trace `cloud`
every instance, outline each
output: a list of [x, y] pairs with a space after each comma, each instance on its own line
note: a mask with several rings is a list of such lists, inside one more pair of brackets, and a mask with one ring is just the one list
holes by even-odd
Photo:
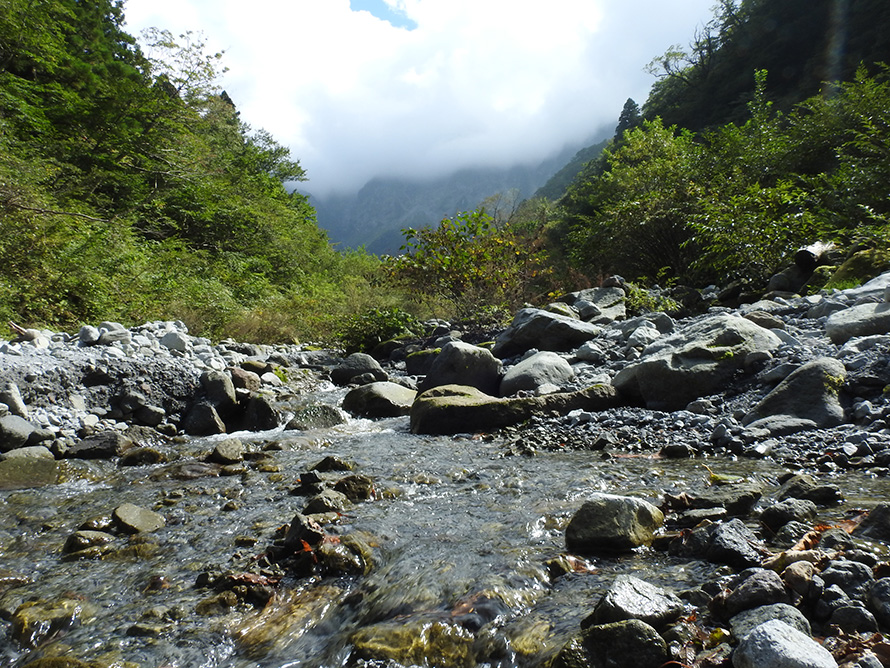
[[300, 160], [311, 179], [305, 188], [316, 193], [355, 190], [375, 175], [423, 177], [441, 174], [460, 167], [538, 162], [569, 144], [583, 141], [604, 127], [613, 128], [626, 97], [644, 101], [652, 81], [642, 67], [672, 44], [688, 42], [697, 26], [710, 17], [712, 0], [551, 0], [547, 3], [506, 0], [266, 0], [129, 0], [124, 8], [131, 33], [148, 26], [204, 32], [211, 50], [223, 49], [229, 71], [221, 82], [251, 126], [268, 130]]

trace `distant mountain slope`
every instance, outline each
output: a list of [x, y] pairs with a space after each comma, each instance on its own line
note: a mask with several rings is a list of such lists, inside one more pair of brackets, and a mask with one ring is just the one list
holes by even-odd
[[587, 163], [598, 158], [609, 143], [609, 138], [579, 150], [569, 162], [555, 174], [535, 193], [535, 197], [543, 197], [555, 201], [562, 197], [571, 183], [575, 180], [582, 171]]
[[577, 145], [566, 148], [554, 157], [534, 166], [516, 166], [504, 169], [489, 168], [466, 169], [436, 180], [418, 182], [393, 178], [376, 178], [370, 181], [356, 194], [324, 197], [311, 197], [311, 202], [316, 209], [318, 225], [326, 230], [331, 240], [345, 248], [365, 247], [370, 252], [381, 254], [396, 253], [404, 240], [399, 230], [408, 227], [419, 227], [436, 224], [444, 217], [475, 208], [485, 199], [494, 195], [515, 190], [519, 192], [519, 200], [531, 197], [578, 151]]

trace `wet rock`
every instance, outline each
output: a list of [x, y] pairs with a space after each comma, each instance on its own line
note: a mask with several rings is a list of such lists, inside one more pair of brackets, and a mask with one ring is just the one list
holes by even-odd
[[575, 392], [556, 393], [543, 396], [499, 399], [485, 394], [473, 388], [455, 385], [449, 385], [430, 389], [418, 396], [411, 409], [410, 418], [411, 432], [419, 434], [448, 434], [487, 431], [520, 423], [537, 414], [556, 412], [564, 414], [577, 409], [592, 411], [602, 410], [618, 405], [619, 399], [611, 386], [599, 385]]
[[779, 620], [772, 620], [762, 624], [750, 632], [734, 652], [732, 660], [734, 668], [836, 668], [837, 664], [829, 652], [809, 636]]
[[551, 664], [551, 668], [658, 668], [668, 659], [667, 645], [664, 640], [653, 627], [639, 620], [630, 620], [589, 627], [571, 640], [560, 652]]
[[868, 598], [868, 606], [882, 626], [886, 627], [890, 626], [890, 576], [876, 580], [869, 591]]
[[500, 385], [503, 368], [501, 363], [489, 350], [460, 341], [453, 341], [444, 345], [432, 365], [425, 379], [417, 386], [420, 392], [436, 387], [448, 385], [458, 385], [472, 387], [491, 396], [497, 395]]
[[736, 614], [729, 619], [731, 631], [735, 638], [743, 640], [756, 628], [767, 621], [776, 620], [780, 621], [808, 636], [812, 635], [810, 623], [801, 611], [787, 603], [776, 603], [747, 609]]
[[684, 603], [676, 595], [633, 576], [619, 575], [597, 604], [592, 614], [581, 622], [582, 629], [591, 626], [633, 619], [640, 620], [661, 631], [679, 618], [684, 609]]
[[226, 590], [199, 601], [196, 605], [195, 612], [201, 616], [215, 616], [225, 614], [238, 605], [240, 601], [236, 593], [230, 590]]
[[844, 413], [839, 401], [838, 394], [846, 376], [846, 370], [842, 362], [832, 358], [824, 357], [809, 362], [793, 372], [755, 406], [742, 420], [742, 425], [750, 425], [761, 419], [776, 415], [785, 415], [814, 422], [819, 427], [831, 427], [843, 423]]
[[398, 384], [390, 382], [374, 382], [351, 390], [344, 399], [342, 406], [345, 411], [363, 417], [374, 418], [397, 417], [409, 414], [417, 392]]
[[881, 503], [876, 506], [870, 511], [868, 515], [853, 532], [853, 536], [881, 541], [886, 543], [890, 543], [890, 505]]
[[299, 430], [303, 431], [315, 429], [329, 429], [339, 425], [345, 423], [345, 419], [343, 415], [336, 407], [324, 404], [316, 404], [297, 411], [293, 418], [289, 421], [285, 428], [288, 430]]
[[651, 544], [655, 531], [664, 523], [664, 516], [658, 508], [647, 502], [638, 498], [598, 493], [591, 496], [574, 515], [566, 529], [566, 543], [569, 550], [585, 554], [627, 551], [639, 546]]
[[602, 330], [598, 326], [568, 317], [533, 308], [525, 308], [516, 313], [511, 325], [497, 336], [492, 351], [495, 356], [503, 358], [521, 354], [533, 348], [548, 351], [569, 351], [598, 336]]
[[22, 457], [31, 458], [33, 457], [49, 459], [55, 459], [53, 453], [46, 446], [38, 445], [33, 446], [27, 446], [15, 449], [0, 455], [0, 461], [9, 459]]
[[120, 457], [119, 466], [137, 466], [159, 464], [167, 461], [167, 455], [155, 448], [143, 446], [144, 447], [135, 447], [128, 450]]
[[851, 599], [864, 601], [874, 582], [874, 578], [871, 568], [862, 563], [846, 560], [833, 560], [822, 571], [820, 575], [827, 586], [836, 585], [846, 593]]
[[719, 391], [745, 364], [745, 358], [750, 352], [772, 350], [779, 347], [781, 341], [775, 334], [737, 315], [719, 314], [694, 323], [668, 336], [661, 337], [644, 350], [642, 360], [625, 368], [614, 377], [613, 383], [622, 395], [632, 399], [642, 399], [648, 408], [658, 410], [679, 410], [693, 400]]
[[269, 398], [263, 395], [254, 394], [248, 400], [239, 426], [241, 430], [256, 431], [265, 431], [277, 428], [279, 424], [279, 417], [276, 411], [270, 402]]
[[124, 503], [113, 510], [113, 517], [117, 525], [123, 532], [132, 534], [137, 533], [149, 533], [164, 527], [166, 522], [163, 516], [152, 511], [140, 507], [130, 503]]
[[394, 662], [399, 665], [410, 666], [430, 665], [439, 668], [466, 668], [475, 664], [473, 649], [474, 638], [470, 632], [457, 625], [425, 619], [385, 622], [363, 627], [351, 635], [350, 642], [353, 646], [352, 659], [373, 662]]
[[704, 508], [723, 507], [730, 516], [743, 516], [749, 513], [762, 496], [763, 488], [759, 483], [746, 481], [738, 483], [712, 486], [699, 493], [690, 494], [690, 507], [695, 509]]
[[716, 563], [726, 564], [738, 568], [744, 568], [760, 565], [762, 554], [766, 552], [765, 547], [740, 519], [732, 519], [728, 521], [700, 526], [687, 534], [683, 534], [671, 541], [668, 547], [669, 553], [678, 556], [700, 558]]
[[864, 607], [860, 605], [845, 605], [835, 609], [828, 621], [829, 626], [835, 627], [839, 628], [842, 632], [850, 634], [859, 633], [868, 634], [878, 632], [878, 625], [876, 619], [873, 614]]
[[291, 522], [284, 540], [285, 549], [289, 552], [299, 551], [303, 549], [304, 542], [310, 546], [316, 546], [321, 542], [325, 535], [324, 531], [320, 524], [313, 519], [301, 513], [297, 513]]
[[0, 490], [8, 490], [34, 488], [57, 483], [59, 478], [59, 471], [57, 462], [53, 459], [29, 457], [4, 459], [0, 463]]
[[333, 489], [345, 495], [349, 501], [355, 503], [373, 498], [374, 494], [374, 482], [370, 477], [359, 474], [343, 477], [334, 485]]
[[731, 617], [745, 610], [757, 607], [779, 603], [790, 603], [790, 598], [782, 580], [778, 574], [771, 570], [758, 569], [745, 579], [733, 589], [723, 602], [723, 607], [727, 616]]
[[331, 370], [331, 377], [334, 383], [338, 385], [344, 386], [354, 382], [354, 379], [365, 374], [371, 374], [373, 381], [384, 381], [387, 377], [385, 372], [377, 361], [370, 355], [363, 353], [353, 353]]
[[63, 548], [63, 553], [73, 553], [93, 547], [107, 544], [116, 540], [115, 535], [100, 531], [80, 530], [70, 535], [67, 540]]
[[325, 472], [338, 471], [352, 471], [355, 467], [355, 463], [337, 456], [327, 456], [312, 466], [311, 471]]
[[200, 378], [200, 383], [206, 395], [207, 401], [216, 408], [219, 413], [223, 415], [234, 409], [237, 404], [237, 399], [234, 385], [230, 375], [224, 372], [211, 370], [203, 372]]
[[32, 433], [36, 431], [37, 427], [24, 418], [14, 414], [9, 414], [0, 417], [0, 452], [7, 452], [11, 450], [23, 447], [28, 443]]
[[339, 541], [325, 541], [320, 544], [315, 551], [315, 555], [320, 565], [326, 572], [334, 574], [343, 574], [366, 575], [371, 572], [373, 565], [373, 555], [370, 546], [363, 540], [351, 534], [340, 537]]
[[65, 457], [80, 459], [110, 459], [121, 455], [135, 445], [131, 439], [119, 432], [113, 431], [106, 431], [86, 438], [73, 445], [65, 451]]
[[224, 465], [235, 464], [244, 460], [245, 448], [240, 439], [234, 438], [229, 438], [218, 443], [208, 458], [208, 461]]
[[198, 402], [189, 410], [181, 425], [182, 429], [189, 435], [202, 436], [206, 436], [226, 433], [226, 426], [219, 414], [214, 406], [207, 402]]
[[8, 636], [23, 647], [33, 648], [48, 639], [77, 625], [90, 621], [94, 613], [93, 607], [81, 600], [64, 597], [56, 600], [39, 600], [26, 602], [17, 608], [12, 617]]
[[500, 383], [500, 396], [506, 396], [513, 395], [522, 390], [536, 391], [540, 386], [549, 383], [561, 386], [573, 379], [575, 375], [574, 371], [567, 361], [561, 356], [549, 351], [541, 351], [508, 368]]
[[759, 517], [761, 523], [775, 534], [783, 526], [792, 521], [810, 525], [816, 518], [818, 511], [814, 502], [802, 499], [789, 498], [778, 503], [772, 504], [764, 508]]
[[798, 474], [791, 477], [783, 483], [778, 492], [778, 497], [783, 500], [790, 498], [805, 499], [813, 502], [818, 505], [830, 505], [840, 502], [843, 498], [840, 490], [836, 485], [819, 484], [812, 476], [805, 474]]
[[331, 512], [344, 512], [349, 508], [350, 504], [348, 499], [345, 494], [331, 489], [326, 489], [321, 492], [309, 500], [303, 511], [305, 515], [326, 513]]

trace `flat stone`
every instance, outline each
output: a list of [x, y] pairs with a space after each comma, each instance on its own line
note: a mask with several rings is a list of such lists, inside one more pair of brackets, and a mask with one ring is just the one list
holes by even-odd
[[130, 503], [125, 503], [114, 509], [112, 516], [123, 532], [130, 533], [148, 533], [153, 532], [165, 526], [166, 522], [163, 516], [155, 512], [135, 505]]
[[638, 578], [628, 575], [619, 575], [605, 593], [590, 616], [581, 622], [582, 629], [592, 625], [603, 624], [631, 619], [639, 619], [660, 631], [680, 617], [684, 609], [684, 603], [676, 595]]
[[345, 397], [342, 406], [345, 411], [362, 417], [375, 418], [395, 417], [409, 415], [417, 392], [398, 384], [390, 382], [375, 382], [352, 389]]
[[48, 459], [40, 457], [17, 457], [0, 461], [0, 490], [26, 489], [58, 483], [59, 471], [57, 463], [54, 459]]

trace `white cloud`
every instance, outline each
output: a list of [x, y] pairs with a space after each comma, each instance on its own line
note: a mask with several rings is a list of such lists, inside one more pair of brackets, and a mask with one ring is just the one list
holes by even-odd
[[550, 0], [546, 3], [523, 0], [386, 0], [387, 4], [417, 24], [414, 30], [399, 29], [365, 11], [351, 11], [349, 0], [235, 0], [128, 0], [125, 10], [131, 33], [147, 26], [204, 32], [211, 50], [225, 49], [229, 71], [221, 81], [250, 125], [267, 129], [290, 149], [310, 175], [309, 190], [356, 189], [374, 175], [424, 176], [470, 165], [539, 161], [568, 143], [582, 141], [601, 128], [613, 126], [627, 96], [643, 103], [652, 80], [642, 67], [672, 44], [688, 42], [697, 26], [709, 17], [712, 0]]

